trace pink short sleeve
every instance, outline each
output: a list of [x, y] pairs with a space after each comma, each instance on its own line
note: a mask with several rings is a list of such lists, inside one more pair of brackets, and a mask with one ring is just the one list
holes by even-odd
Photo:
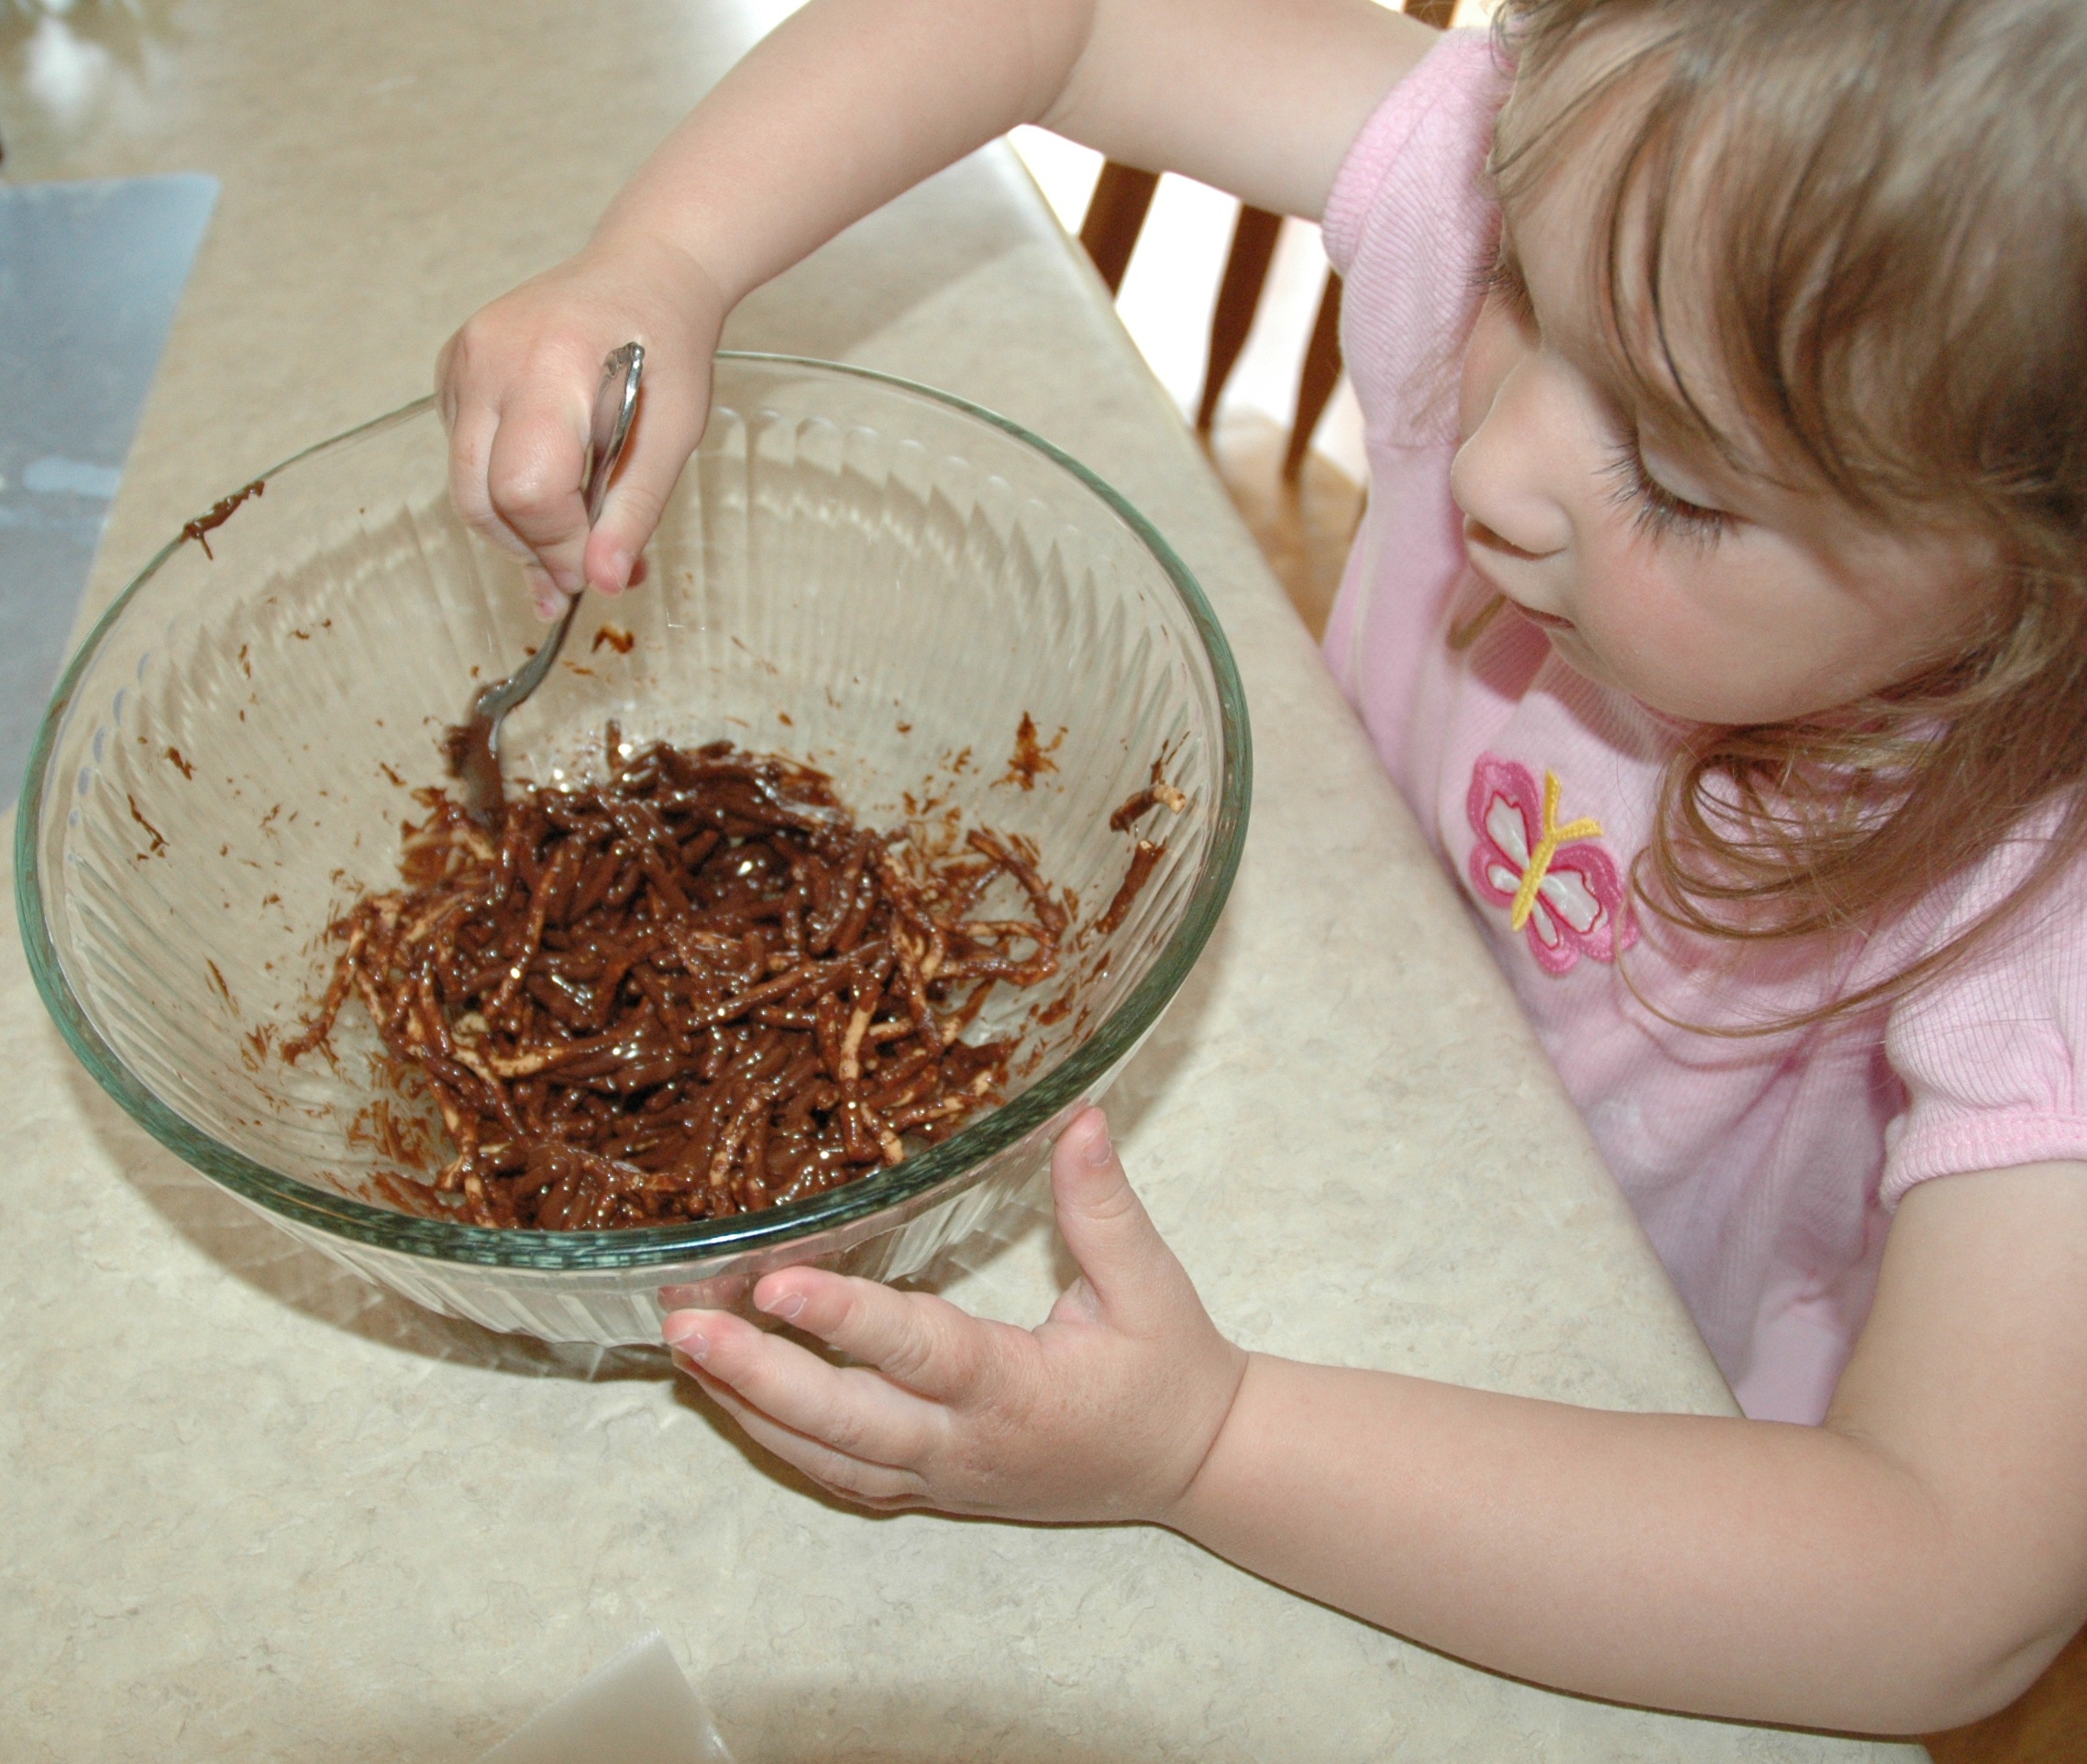
[[[1886, 1056], [1907, 1092], [1907, 1107], [1888, 1130], [1880, 1199], [1893, 1207], [1914, 1185], [1935, 1176], [2058, 1160], [2087, 1160], [2087, 871], [2077, 865], [2045, 899], [1972, 956], [1893, 1009], [1887, 1028]], [[2008, 842], [1949, 895], [1925, 943], [1931, 947], [1991, 908], [2030, 869], [2040, 843], [2030, 838]]]
[[1457, 442], [1456, 392], [1463, 345], [1479, 307], [1483, 274], [1496, 248], [1499, 222], [1485, 169], [1496, 115], [1510, 84], [1485, 32], [1450, 32], [1395, 86], [1363, 127], [1337, 174], [1323, 217], [1326, 248], [1345, 281], [1342, 324], [1343, 353], [1363, 415], [1370, 476], [1369, 505], [1324, 634], [1328, 665], [1364, 719], [1391, 775], [1419, 809], [1425, 791], [1406, 755], [1409, 704], [1431, 650], [1436, 618], [1464, 567], [1461, 517], [1449, 494], [1449, 470]]
[[1338, 172], [1322, 220], [1328, 257], [1348, 285], [1343, 306], [1343, 347], [1360, 400], [1379, 445], [1436, 445], [1454, 438], [1454, 400], [1439, 395], [1453, 384], [1453, 361], [1441, 359], [1446, 341], [1460, 347], [1480, 299], [1479, 276], [1494, 248], [1498, 223], [1485, 170], [1496, 117], [1510, 83], [1485, 30], [1450, 31], [1389, 94], [1361, 131]]

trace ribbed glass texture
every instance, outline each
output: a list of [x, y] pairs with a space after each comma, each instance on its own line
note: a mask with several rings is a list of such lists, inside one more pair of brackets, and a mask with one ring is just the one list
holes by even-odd
[[[433, 1117], [378, 1081], [368, 1020], [351, 1004], [333, 1039], [337, 1056], [284, 1064], [276, 1048], [310, 1011], [335, 954], [324, 929], [360, 889], [392, 886], [413, 789], [442, 781], [439, 739], [480, 682], [509, 671], [541, 636], [512, 562], [465, 529], [447, 503], [445, 435], [426, 400], [295, 457], [213, 531], [170, 543], [104, 619], [61, 680], [30, 765], [17, 834], [17, 903], [34, 976], [55, 1020], [98, 1082], [164, 1144], [304, 1240], [432, 1308], [558, 1341], [652, 1341], [664, 1306], [695, 1298], [736, 1305], [753, 1273], [804, 1261], [896, 1279], [1006, 1233], [1032, 1209], [1050, 1141], [1078, 1106], [1101, 1094], [1181, 984], [1213, 925], [1238, 861], [1250, 785], [1247, 721], [1230, 653], [1194, 580], [1154, 532], [1104, 483], [1016, 425], [945, 396], [861, 370], [778, 358], [721, 357], [713, 419], [649, 550], [650, 580], [623, 599], [589, 598], [553, 676], [505, 725], [509, 772], [542, 783], [599, 777], [612, 719], [627, 743], [730, 741], [825, 769], [865, 825], [983, 826], [1034, 842], [1045, 875], [1077, 897], [1077, 936], [1035, 1022], [1036, 998], [1004, 997], [970, 1033], [1026, 1036], [1009, 1102], [940, 1146], [823, 1196], [761, 1213], [679, 1227], [580, 1233], [486, 1230], [394, 1208], [378, 1181]], [[1149, 780], [1155, 759], [1188, 805], [1141, 823], [1166, 850], [1118, 930], [1098, 932], [1133, 849], [1109, 815]], [[1025, 715], [1049, 763], [1028, 778], [1013, 762]]]

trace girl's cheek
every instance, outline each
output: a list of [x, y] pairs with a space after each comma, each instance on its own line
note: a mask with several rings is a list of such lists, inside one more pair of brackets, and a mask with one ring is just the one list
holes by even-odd
[[1597, 612], [1583, 627], [1614, 683], [1666, 715], [1710, 722], [1776, 722], [1824, 705], [1830, 698], [1813, 702], [1811, 677], [1818, 667], [1816, 634], [1791, 632], [1789, 620], [1762, 622], [1706, 604], [1702, 593], [1662, 565], [1619, 562]]
[[1659, 621], [1668, 597], [1662, 566], [1615, 509], [1598, 508], [1587, 513], [1580, 523], [1582, 556], [1588, 561], [1575, 621], [1592, 634], [1612, 633], [1621, 636], [1643, 629], [1648, 620]]
[[1575, 623], [1587, 644], [1599, 656], [1612, 682], [1660, 709], [1685, 715], [1681, 700], [1693, 697], [1717, 647], [1717, 634], [1700, 618], [1693, 615], [1670, 581], [1668, 568], [1643, 542], [1619, 543], [1610, 536], [1574, 610]]

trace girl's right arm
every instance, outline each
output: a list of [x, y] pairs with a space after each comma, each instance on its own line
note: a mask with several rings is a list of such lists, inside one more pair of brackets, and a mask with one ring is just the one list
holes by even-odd
[[[624, 586], [708, 415], [711, 358], [725, 316], [742, 297], [864, 215], [1017, 124], [1035, 121], [1134, 166], [1183, 171], [1275, 211], [1318, 216], [1345, 149], [1383, 94], [1428, 50], [1435, 32], [1370, 0], [813, 0], [755, 48], [675, 130], [615, 199], [583, 251], [480, 311], [445, 347], [436, 376], [452, 441], [452, 494], [465, 517], [525, 558], [538, 606], [550, 612], [585, 582], [612, 592]], [[589, 412], [604, 355], [634, 337], [647, 347], [645, 403], [616, 485], [590, 538], [579, 491]]]

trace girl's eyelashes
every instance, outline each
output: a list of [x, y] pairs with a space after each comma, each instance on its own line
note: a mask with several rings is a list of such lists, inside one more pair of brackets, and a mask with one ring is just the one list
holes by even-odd
[[[1705, 546], [1712, 545], [1739, 519], [1728, 512], [1690, 502], [1661, 483], [1647, 468], [1634, 425], [1616, 448], [1606, 472], [1617, 480], [1612, 497], [1617, 505], [1630, 510], [1636, 529], [1657, 537], [1682, 537]], [[1498, 248], [1479, 277], [1481, 296], [1494, 300], [1517, 325], [1532, 333], [1539, 328], [1533, 300], [1510, 243], [1503, 237]]]
[[1535, 314], [1527, 285], [1513, 258], [1504, 245], [1488, 264], [1479, 279], [1483, 296], [1497, 299], [1518, 324], [1528, 325], [1534, 325]]
[[1617, 480], [1612, 499], [1618, 506], [1630, 510], [1637, 530], [1658, 537], [1679, 536], [1709, 546], [1732, 525], [1736, 518], [1728, 512], [1694, 503], [1675, 494], [1650, 474], [1634, 435], [1619, 444], [1606, 472]]

